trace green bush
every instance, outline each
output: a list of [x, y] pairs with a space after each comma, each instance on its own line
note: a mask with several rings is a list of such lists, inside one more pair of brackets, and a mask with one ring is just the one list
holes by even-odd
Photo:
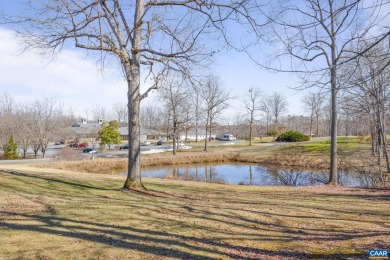
[[18, 158], [17, 149], [17, 145], [16, 143], [13, 135], [11, 135], [11, 136], [8, 143], [6, 151], [5, 150], [4, 155], [5, 159], [12, 160], [16, 159]]
[[295, 131], [288, 131], [284, 133], [283, 133], [277, 137], [276, 141], [281, 142], [299, 142], [306, 141], [310, 140], [309, 136], [303, 134]]
[[279, 133], [277, 129], [272, 129], [268, 130], [266, 134], [268, 135], [266, 136], [271, 136], [273, 137], [273, 141], [275, 141], [275, 138]]

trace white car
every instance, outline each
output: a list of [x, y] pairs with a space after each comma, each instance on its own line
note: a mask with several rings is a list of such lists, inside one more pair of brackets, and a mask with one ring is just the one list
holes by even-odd
[[151, 144], [150, 141], [145, 141], [140, 144], [143, 146], [147, 146]]
[[223, 135], [220, 139], [222, 141], [236, 141], [236, 137], [232, 136], [234, 135], [228, 134]]

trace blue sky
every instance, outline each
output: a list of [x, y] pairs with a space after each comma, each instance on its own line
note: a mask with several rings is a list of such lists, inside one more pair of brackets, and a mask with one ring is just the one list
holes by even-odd
[[[110, 109], [114, 103], [126, 103], [127, 87], [116, 64], [110, 64], [106, 67], [104, 72], [99, 71], [99, 66], [93, 58], [85, 55], [84, 51], [67, 47], [54, 59], [43, 57], [36, 51], [28, 51], [20, 53], [21, 46], [18, 42], [15, 35], [10, 29], [3, 25], [0, 29], [0, 94], [6, 92], [18, 100], [30, 100], [43, 97], [52, 97], [57, 98], [66, 106], [70, 106], [82, 116], [87, 106], [90, 111], [96, 105]], [[270, 94], [276, 91], [281, 93], [287, 98], [289, 105], [289, 114], [303, 114], [300, 99], [305, 93], [287, 88], [298, 86], [298, 79], [293, 75], [282, 73], [271, 73], [255, 65], [245, 53], [229, 52], [219, 53], [216, 59], [216, 63], [210, 67], [213, 73], [220, 77], [222, 84], [235, 98], [231, 103], [231, 108], [223, 114], [227, 117], [243, 111], [243, 104], [242, 99], [250, 87], [257, 86], [263, 90], [264, 95]], [[8, 13], [17, 10], [13, 1], [0, 0], [0, 9]], [[142, 102], [149, 103], [157, 102], [156, 92]]]

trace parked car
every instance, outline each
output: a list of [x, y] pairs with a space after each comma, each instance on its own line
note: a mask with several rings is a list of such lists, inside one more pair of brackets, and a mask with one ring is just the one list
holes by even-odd
[[165, 143], [161, 140], [160, 139], [157, 143], [157, 145], [163, 145]]
[[85, 148], [83, 151], [83, 153], [97, 153], [98, 151], [98, 150], [91, 148]]
[[68, 145], [68, 147], [75, 148], [77, 148], [78, 143], [77, 145], [77, 143], [72, 143]]
[[129, 145], [127, 144], [126, 145], [120, 146], [119, 150], [120, 148], [120, 150], [129, 149]]
[[56, 145], [61, 145], [65, 143], [62, 141], [57, 141], [53, 144]]
[[151, 144], [150, 141], [145, 141], [140, 144], [143, 146], [147, 146]]
[[88, 143], [79, 143], [79, 145], [78, 143], [76, 147], [79, 148], [87, 148], [88, 147]]
[[236, 141], [236, 137], [232, 136], [234, 135], [229, 134], [225, 134], [219, 139], [222, 141]]

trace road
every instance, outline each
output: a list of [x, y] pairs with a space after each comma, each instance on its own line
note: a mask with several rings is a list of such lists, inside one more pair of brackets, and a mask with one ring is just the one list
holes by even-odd
[[[67, 145], [50, 145], [46, 151], [45, 158], [31, 159], [4, 160], [0, 160], [0, 164], [4, 165], [11, 164], [35, 164], [46, 163], [58, 159], [59, 154]], [[147, 146], [141, 146], [141, 153], [153, 153], [166, 152], [172, 150], [172, 143], [167, 143], [169, 144], [157, 145], [152, 144]], [[95, 157], [127, 156], [129, 150], [119, 150], [117, 151], [113, 151], [98, 153], [94, 154]], [[235, 141], [213, 141], [208, 144], [210, 146], [225, 146], [230, 147], [243, 142], [244, 141], [239, 140]], [[84, 149], [73, 149], [74, 154], [78, 153], [81, 157], [88, 158], [92, 157], [92, 154], [84, 153], [81, 151]], [[27, 157], [32, 158], [34, 154], [31, 148], [27, 152]], [[200, 141], [195, 147], [203, 147], [204, 143]], [[39, 151], [38, 155], [40, 158], [41, 154]], [[91, 144], [89, 147], [92, 148]]]

